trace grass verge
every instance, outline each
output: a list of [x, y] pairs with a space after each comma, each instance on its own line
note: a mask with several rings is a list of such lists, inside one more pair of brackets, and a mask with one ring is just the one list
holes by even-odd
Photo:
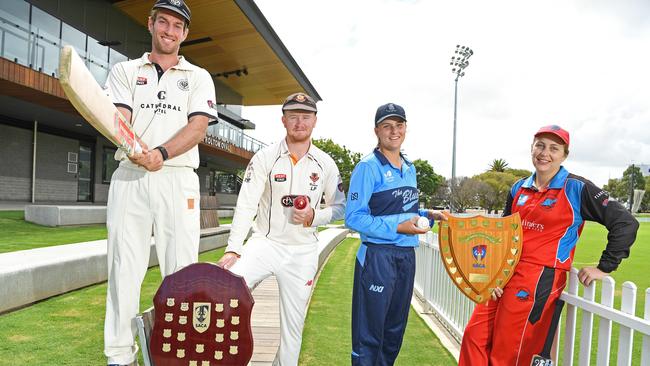
[[[353, 275], [356, 253], [360, 241], [356, 239], [346, 239], [337, 247], [320, 275], [315, 291], [312, 297], [303, 334], [302, 350], [299, 365], [345, 365], [350, 363], [351, 341], [351, 308]], [[455, 359], [446, 350], [418, 315], [411, 309], [402, 348], [399, 356], [396, 361], [396, 365], [456, 365]]]

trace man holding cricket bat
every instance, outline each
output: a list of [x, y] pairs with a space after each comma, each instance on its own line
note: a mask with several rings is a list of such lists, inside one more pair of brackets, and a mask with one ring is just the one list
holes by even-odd
[[[247, 167], [238, 199], [225, 254], [217, 264], [243, 277], [250, 289], [269, 276], [275, 275], [279, 286], [281, 336], [279, 350], [272, 365], [281, 366], [297, 366], [301, 347], [302, 333], [307, 306], [318, 264], [317, 226], [342, 218], [344, 213], [345, 198], [338, 168], [331, 157], [311, 143], [311, 135], [317, 120], [316, 102], [309, 96], [303, 93], [296, 93], [287, 97], [282, 107], [282, 121], [286, 131], [286, 137], [278, 143], [264, 148], [256, 153]], [[252, 225], [253, 233], [246, 245], [242, 245]], [[321, 198], [324, 198], [325, 207], [320, 207]]]
[[140, 289], [148, 264], [151, 235], [153, 230], [161, 275], [165, 276], [197, 261], [200, 235], [199, 204], [200, 194], [198, 177], [194, 171], [199, 165], [198, 143], [203, 140], [209, 121], [216, 119], [214, 85], [208, 72], [190, 63], [178, 54], [180, 45], [188, 35], [191, 12], [183, 0], [158, 0], [153, 7], [148, 22], [148, 29], [152, 36], [152, 51], [135, 60], [119, 63], [111, 70], [106, 86], [112, 100], [140, 138], [143, 151], [129, 157], [121, 150], [116, 151], [115, 158], [121, 162], [112, 177], [109, 193], [107, 217], [108, 239], [108, 283], [105, 326], [105, 351], [109, 365], [126, 365], [135, 364], [137, 349], [134, 339], [136, 328], [133, 320], [139, 311]]

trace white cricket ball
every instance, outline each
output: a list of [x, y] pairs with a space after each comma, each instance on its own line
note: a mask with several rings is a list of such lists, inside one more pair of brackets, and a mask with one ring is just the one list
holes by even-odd
[[429, 220], [427, 217], [424, 217], [420, 216], [417, 222], [417, 227], [421, 229], [430, 229]]

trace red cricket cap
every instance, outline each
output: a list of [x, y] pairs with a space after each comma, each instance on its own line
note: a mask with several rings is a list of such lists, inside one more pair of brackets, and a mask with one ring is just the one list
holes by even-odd
[[542, 134], [543, 134], [547, 133], [552, 134], [558, 137], [568, 146], [570, 142], [570, 137], [569, 132], [557, 125], [549, 125], [547, 126], [541, 127], [535, 134], [534, 136], [536, 137]]

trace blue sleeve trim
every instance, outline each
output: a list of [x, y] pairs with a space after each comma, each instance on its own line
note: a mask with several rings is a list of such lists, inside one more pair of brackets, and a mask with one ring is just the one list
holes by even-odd
[[572, 179], [568, 179], [564, 191], [564, 192], [573, 213], [573, 222], [567, 229], [565, 233], [559, 241], [556, 259], [563, 263], [569, 259], [572, 251], [576, 246], [579, 236], [579, 231], [584, 222], [580, 212], [581, 208], [581, 199], [582, 191], [584, 187], [584, 183], [578, 180]]

